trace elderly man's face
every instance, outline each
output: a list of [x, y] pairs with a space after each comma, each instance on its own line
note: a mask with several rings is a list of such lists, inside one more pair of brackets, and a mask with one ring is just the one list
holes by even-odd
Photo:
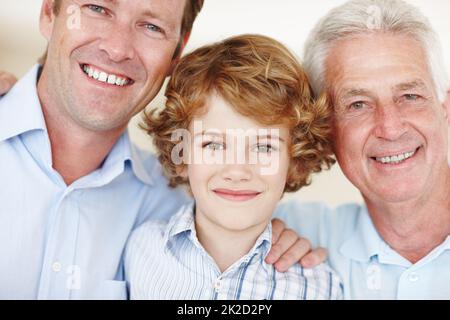
[[448, 107], [438, 101], [424, 52], [418, 42], [408, 37], [383, 34], [375, 34], [340, 41], [331, 51], [327, 61], [327, 81], [331, 86], [330, 90], [335, 110], [335, 152], [343, 172], [362, 193], [367, 198], [373, 201], [401, 202], [423, 196], [430, 190], [439, 177], [448, 173], [447, 155], [448, 145]]
[[[175, 63], [173, 56], [180, 41], [181, 23], [186, 0], [100, 0], [96, 1], [78, 0], [62, 0], [62, 6], [59, 14], [55, 17], [44, 10], [41, 19], [41, 30], [49, 42], [48, 57], [47, 62], [49, 87], [54, 89], [58, 105], [78, 124], [91, 130], [102, 131], [117, 129], [125, 127], [129, 119], [140, 110], [158, 93], [164, 80]], [[49, 4], [50, 0], [44, 0], [44, 7]]]

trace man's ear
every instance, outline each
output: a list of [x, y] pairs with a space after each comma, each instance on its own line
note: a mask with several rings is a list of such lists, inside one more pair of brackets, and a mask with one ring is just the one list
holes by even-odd
[[53, 10], [54, 4], [54, 0], [43, 0], [40, 15], [40, 23], [39, 21], [40, 30], [41, 34], [49, 41], [51, 37], [53, 30], [55, 19], [54, 11]]
[[173, 58], [171, 64], [171, 66], [167, 75], [168, 76], [170, 76], [173, 72], [173, 71], [180, 60], [185, 47], [190, 37], [191, 32], [187, 32], [182, 39], [179, 44], [176, 51], [176, 55]]

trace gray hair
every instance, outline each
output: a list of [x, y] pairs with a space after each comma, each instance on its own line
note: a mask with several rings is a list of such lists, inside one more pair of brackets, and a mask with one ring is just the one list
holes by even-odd
[[443, 101], [448, 87], [448, 78], [442, 54], [442, 49], [439, 38], [432, 28], [428, 19], [421, 13], [419, 9], [401, 0], [351, 0], [340, 6], [331, 10], [326, 16], [321, 19], [311, 33], [305, 45], [304, 66], [309, 76], [313, 90], [316, 96], [327, 90], [325, 80], [325, 66], [329, 51], [335, 42], [349, 37], [377, 32], [385, 32], [410, 36], [420, 43], [425, 52], [429, 68], [439, 100]]

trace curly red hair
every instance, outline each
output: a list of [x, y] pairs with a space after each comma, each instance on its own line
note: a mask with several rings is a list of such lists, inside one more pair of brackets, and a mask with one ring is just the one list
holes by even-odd
[[187, 183], [187, 179], [178, 174], [185, 164], [177, 165], [172, 162], [171, 153], [177, 142], [172, 140], [172, 133], [178, 129], [188, 129], [193, 118], [204, 110], [205, 101], [211, 93], [216, 93], [233, 106], [237, 112], [264, 125], [284, 124], [289, 127], [291, 140], [289, 146], [291, 161], [285, 191], [293, 192], [310, 183], [311, 174], [320, 172], [324, 168], [330, 168], [334, 161], [331, 146], [331, 113], [325, 96], [320, 97], [317, 101], [313, 100], [311, 87], [303, 69], [295, 57], [287, 48], [277, 41], [268, 37], [257, 35], [241, 35], [210, 45], [198, 49], [181, 59], [172, 76], [165, 93], [167, 100], [164, 109], [146, 112], [143, 127], [152, 138], [159, 155], [159, 159], [169, 178], [171, 187]]

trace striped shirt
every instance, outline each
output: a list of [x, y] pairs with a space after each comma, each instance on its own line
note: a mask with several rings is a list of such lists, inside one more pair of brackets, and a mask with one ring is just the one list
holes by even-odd
[[249, 253], [235, 263], [222, 273], [215, 262], [199, 242], [196, 235], [193, 206], [188, 205], [181, 208], [179, 212], [167, 223], [149, 221], [133, 232], [126, 249], [125, 256], [125, 268], [127, 283], [131, 299], [180, 300], [254, 300], [265, 299], [270, 300], [305, 299], [342, 299], [342, 286], [340, 280], [334, 271], [326, 265], [322, 264], [313, 269], [304, 269], [298, 263], [284, 273], [280, 273], [271, 265], [267, 264], [264, 260], [271, 246], [271, 223], [262, 233]]

